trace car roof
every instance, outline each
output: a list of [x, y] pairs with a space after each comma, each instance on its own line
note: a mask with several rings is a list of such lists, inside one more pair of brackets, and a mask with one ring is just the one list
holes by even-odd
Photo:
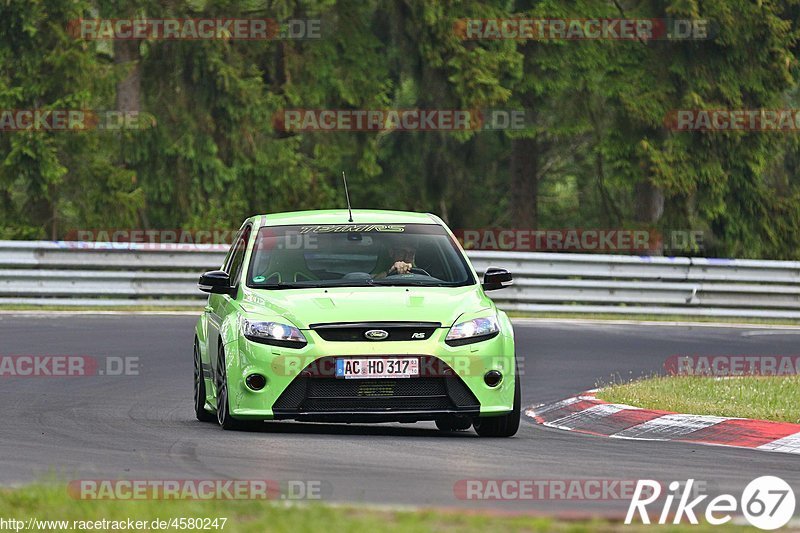
[[347, 209], [334, 209], [330, 210], [314, 210], [278, 213], [269, 214], [253, 217], [254, 222], [260, 220], [259, 226], [265, 226], [323, 224], [432, 224], [441, 225], [441, 221], [435, 216], [429, 213], [382, 210], [359, 209], [352, 210], [353, 221], [349, 222], [349, 214]]

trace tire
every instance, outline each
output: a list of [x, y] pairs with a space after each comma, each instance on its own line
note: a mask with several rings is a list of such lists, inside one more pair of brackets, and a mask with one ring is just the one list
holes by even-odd
[[206, 395], [206, 390], [204, 374], [200, 354], [199, 347], [195, 338], [194, 349], [194, 404], [196, 419], [202, 422], [214, 422], [217, 420], [215, 415], [205, 409]]
[[516, 434], [518, 430], [520, 422], [521, 400], [520, 384], [519, 373], [515, 377], [515, 384], [513, 408], [511, 412], [505, 415], [476, 419], [474, 423], [475, 430], [479, 436], [484, 437], [497, 438], [510, 437]]
[[246, 422], [233, 418], [230, 412], [228, 389], [224, 349], [220, 346], [218, 352], [218, 360], [216, 376], [217, 376], [217, 411], [215, 419], [224, 430], [240, 430], [247, 429], [250, 425]]
[[464, 431], [470, 429], [472, 423], [470, 419], [456, 416], [451, 416], [435, 420], [436, 427], [440, 430], [445, 432]]

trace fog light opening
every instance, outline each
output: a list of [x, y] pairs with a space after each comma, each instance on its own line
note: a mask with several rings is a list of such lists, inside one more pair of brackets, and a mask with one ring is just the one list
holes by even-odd
[[263, 389], [266, 385], [267, 381], [266, 377], [260, 374], [251, 374], [246, 377], [245, 382], [248, 388], [254, 391], [259, 391]]
[[496, 387], [501, 383], [502, 379], [502, 373], [496, 370], [491, 370], [484, 375], [484, 382], [490, 387]]

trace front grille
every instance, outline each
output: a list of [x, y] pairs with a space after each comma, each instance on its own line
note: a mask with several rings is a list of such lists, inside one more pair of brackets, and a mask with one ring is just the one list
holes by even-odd
[[385, 379], [330, 379], [310, 379], [306, 394], [308, 399], [322, 399], [336, 397], [356, 398], [390, 396], [408, 397], [421, 396], [446, 396], [446, 391], [444, 387], [442, 378], [407, 378]]
[[374, 342], [389, 341], [428, 340], [441, 325], [437, 322], [361, 322], [359, 323], [339, 323], [311, 324], [310, 328], [326, 341], [362, 342], [370, 340], [364, 335], [368, 330], [383, 330], [389, 335], [385, 338]]
[[[474, 411], [479, 409], [479, 402], [463, 381], [451, 371], [436, 375], [424, 375], [414, 378], [362, 379], [339, 379], [328, 376], [311, 375], [308, 371], [304, 371], [291, 383], [274, 404], [273, 409], [276, 414], [298, 414], [336, 412], [383, 412], [395, 410], [400, 411]], [[426, 364], [425, 359], [435, 359], [424, 356], [421, 364]], [[443, 362], [437, 360], [439, 365], [449, 369]]]
[[370, 398], [368, 402], [360, 402], [356, 404], [349, 399], [341, 398], [333, 398], [322, 400], [309, 400], [304, 406], [303, 411], [316, 413], [331, 412], [349, 412], [358, 411], [362, 412], [395, 410], [402, 411], [429, 411], [433, 410], [440, 411], [452, 409], [451, 403], [445, 398], [404, 398], [400, 399], [388, 397], [386, 398]]

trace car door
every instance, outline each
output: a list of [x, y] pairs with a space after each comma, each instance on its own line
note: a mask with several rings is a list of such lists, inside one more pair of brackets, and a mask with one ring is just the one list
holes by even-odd
[[[209, 359], [215, 376], [217, 368], [218, 341], [221, 324], [227, 315], [233, 297], [226, 294], [211, 294], [206, 308], [208, 328], [207, 345]], [[252, 226], [248, 223], [238, 233], [227, 256], [223, 269], [229, 276], [234, 287], [238, 288], [245, 255], [251, 232]]]

